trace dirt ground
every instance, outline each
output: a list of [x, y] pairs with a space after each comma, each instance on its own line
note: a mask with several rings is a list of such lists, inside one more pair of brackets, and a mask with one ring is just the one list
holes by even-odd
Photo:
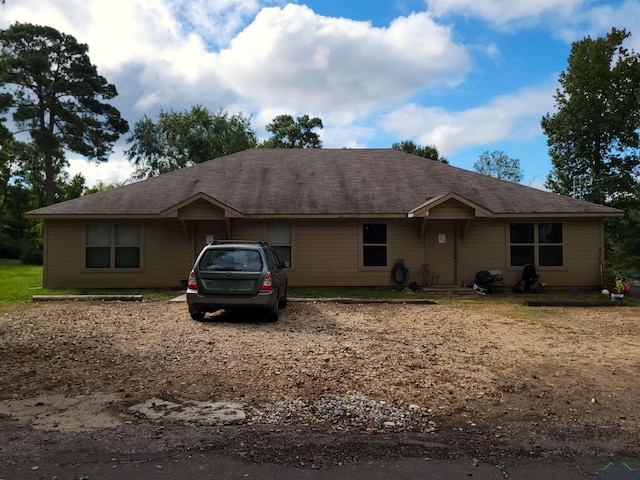
[[[191, 321], [184, 303], [154, 302], [46, 302], [0, 311], [0, 417], [3, 433], [18, 427], [25, 436], [24, 421], [49, 431], [113, 429], [113, 416], [121, 415], [123, 432], [158, 428], [127, 410], [133, 405], [154, 398], [175, 402], [234, 402], [244, 406], [248, 419], [240, 425], [214, 429], [219, 440], [207, 440], [210, 448], [231, 448], [252, 439], [253, 450], [245, 456], [269, 455], [269, 461], [286, 461], [285, 456], [300, 458], [301, 443], [312, 444], [317, 455], [323, 441], [339, 442], [342, 456], [359, 449], [373, 454], [372, 444], [403, 445], [401, 453], [441, 448], [479, 456], [505, 451], [529, 454], [639, 455], [640, 451], [640, 316], [637, 309], [626, 307], [560, 308], [487, 303], [481, 299], [453, 304], [350, 304], [315, 302], [290, 302], [277, 323], [264, 323], [250, 316], [218, 313], [201, 322]], [[66, 416], [41, 411], [47, 404], [64, 398], [87, 404]], [[273, 435], [278, 435], [282, 459], [273, 448]], [[97, 413], [106, 406], [112, 416], [103, 418]], [[91, 406], [97, 395], [104, 400], [101, 407]], [[368, 418], [363, 412], [373, 415], [375, 409], [383, 418]], [[324, 458], [324, 462], [338, 462], [341, 458]]]

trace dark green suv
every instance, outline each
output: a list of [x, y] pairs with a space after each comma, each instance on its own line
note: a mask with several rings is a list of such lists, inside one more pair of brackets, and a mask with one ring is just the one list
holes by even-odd
[[189, 276], [186, 294], [190, 316], [195, 320], [203, 320], [206, 312], [213, 312], [221, 309], [230, 310], [252, 308], [263, 310], [268, 320], [277, 322], [280, 308], [285, 308], [287, 301], [287, 277], [285, 269], [289, 266], [280, 261], [275, 251], [265, 242], [230, 241], [215, 241], [204, 247], [199, 255]]

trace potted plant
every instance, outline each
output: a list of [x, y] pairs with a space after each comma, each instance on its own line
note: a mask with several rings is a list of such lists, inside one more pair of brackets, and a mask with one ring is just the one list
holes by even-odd
[[622, 277], [621, 276], [617, 276], [615, 282], [615, 288], [614, 286], [615, 293], [613, 290], [611, 293], [611, 297], [612, 301], [619, 300], [623, 298], [625, 293], [626, 285]]

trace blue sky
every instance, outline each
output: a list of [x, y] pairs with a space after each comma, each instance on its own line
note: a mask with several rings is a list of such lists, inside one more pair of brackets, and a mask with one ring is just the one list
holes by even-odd
[[[326, 127], [320, 132], [325, 148], [389, 147], [394, 141], [411, 140], [422, 145], [434, 145], [453, 165], [470, 170], [481, 152], [499, 150], [520, 161], [525, 173], [523, 184], [541, 188], [551, 168], [546, 142], [539, 125], [541, 117], [554, 109], [554, 94], [559, 73], [565, 69], [572, 42], [605, 35], [612, 27], [625, 28], [633, 34], [626, 46], [640, 52], [640, 0], [310, 0], [26, 0], [9, 0], [0, 7], [0, 28], [17, 21], [53, 26], [89, 45], [91, 59], [121, 94], [113, 102], [132, 126], [145, 114], [155, 118], [159, 110], [185, 110], [196, 104], [252, 116], [252, 125], [262, 139], [267, 137], [264, 126], [280, 113], [320, 116]], [[108, 183], [127, 180], [132, 170], [124, 155], [126, 144], [124, 138], [116, 145], [108, 163], [96, 166], [69, 154], [70, 174], [82, 173], [90, 186], [98, 181]]]

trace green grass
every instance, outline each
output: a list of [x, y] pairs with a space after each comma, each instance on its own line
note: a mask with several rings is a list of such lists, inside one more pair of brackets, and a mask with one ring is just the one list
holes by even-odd
[[[548, 289], [537, 295], [520, 295], [508, 293], [500, 293], [485, 296], [473, 295], [470, 289], [454, 292], [444, 290], [440, 291], [412, 292], [408, 289], [388, 287], [290, 287], [288, 293], [289, 298], [349, 298], [371, 300], [434, 300], [441, 304], [465, 303], [474, 302], [504, 304], [508, 303], [521, 305], [527, 300], [575, 301], [596, 302], [604, 300], [602, 296], [594, 292], [582, 291], [576, 295], [569, 289]], [[0, 259], [0, 307], [15, 304], [30, 302], [33, 295], [77, 295], [100, 294], [112, 295], [117, 294], [129, 295], [133, 294], [142, 295], [144, 299], [157, 300], [167, 300], [183, 292], [177, 289], [42, 289], [42, 267], [22, 265], [18, 260]], [[640, 306], [640, 297], [628, 297], [625, 301], [625, 305]]]
[[112, 295], [118, 294], [129, 295], [134, 294], [143, 295], [143, 298], [157, 300], [166, 300], [174, 297], [182, 292], [177, 289], [79, 289], [44, 289], [42, 285], [43, 267], [39, 266], [22, 265], [18, 260], [0, 259], [0, 307], [12, 304], [17, 304], [31, 301], [33, 295], [97, 295], [101, 294]]
[[31, 299], [32, 295], [42, 293], [42, 267], [38, 266], [31, 266], [23, 265], [17, 260], [0, 259], [0, 305], [23, 302]]

